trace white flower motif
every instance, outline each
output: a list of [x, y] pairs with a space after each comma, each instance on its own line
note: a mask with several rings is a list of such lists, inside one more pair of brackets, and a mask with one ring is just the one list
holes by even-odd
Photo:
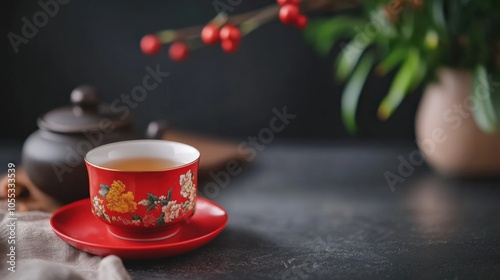
[[193, 200], [187, 200], [183, 205], [183, 210], [184, 212], [188, 212], [194, 209], [195, 207], [195, 201]]
[[196, 196], [196, 190], [194, 187], [190, 193], [189, 198], [189, 199], [192, 203], [193, 202]]
[[[190, 203], [190, 204], [194, 205], [194, 200], [196, 196], [196, 186], [193, 181], [194, 176], [191, 172], [191, 170], [189, 170], [186, 174], [182, 174], [179, 181], [182, 187], [181, 190], [181, 194], [184, 198], [188, 198]], [[190, 210], [195, 206], [190, 206], [189, 209]]]
[[94, 196], [92, 200], [93, 208], [93, 210], [92, 208], [94, 214], [99, 217], [103, 216], [105, 211], [103, 204], [102, 206], [102, 201], [99, 197], [95, 196]]
[[167, 205], [162, 207], [162, 212], [164, 212], [164, 220], [165, 222], [169, 222], [179, 217], [179, 213], [181, 209], [182, 204], [177, 204], [177, 202], [175, 199], [174, 201], [170, 201]]
[[166, 196], [165, 195], [161, 195], [159, 198], [159, 200], [166, 200]]
[[153, 226], [156, 225], [156, 217], [152, 216], [154, 215], [146, 214], [143, 219], [143, 223], [145, 227]]

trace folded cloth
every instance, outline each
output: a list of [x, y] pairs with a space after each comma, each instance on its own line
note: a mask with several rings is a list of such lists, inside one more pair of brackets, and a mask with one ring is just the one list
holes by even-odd
[[[16, 212], [14, 216], [9, 215], [7, 201], [0, 201], [0, 243], [1, 253], [0, 257], [1, 269], [0, 278], [11, 279], [48, 279], [52, 280], [73, 279], [79, 280], [88, 279], [96, 280], [131, 279], [120, 258], [111, 255], [103, 258], [83, 252], [69, 245], [55, 235], [49, 223], [50, 213], [38, 211]], [[11, 257], [11, 246], [15, 246], [15, 263], [9, 261]], [[15, 244], [9, 244], [9, 240], [15, 240]], [[15, 221], [15, 229], [12, 234], [13, 225]], [[9, 239], [10, 235], [15, 237]]]

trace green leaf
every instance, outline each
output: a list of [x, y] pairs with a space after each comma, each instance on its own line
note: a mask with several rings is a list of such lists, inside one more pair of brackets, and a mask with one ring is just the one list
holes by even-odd
[[490, 83], [488, 79], [488, 75], [484, 65], [478, 65], [475, 69], [473, 75], [473, 82], [472, 97], [474, 102], [473, 113], [474, 118], [479, 127], [484, 131], [488, 133], [492, 133], [496, 131], [497, 121], [497, 117], [492, 103], [491, 92], [491, 87]]
[[374, 41], [382, 43], [383, 41], [388, 42], [386, 41], [400, 36], [400, 35], [396, 27], [390, 20], [387, 16], [386, 12], [384, 12], [384, 5], [379, 5], [369, 11], [369, 15], [370, 21], [365, 24], [362, 28], [364, 33], [368, 35], [373, 37]]
[[382, 76], [393, 70], [396, 65], [403, 61], [403, 60], [406, 56], [408, 52], [408, 49], [404, 47], [396, 47], [377, 65], [376, 69], [377, 73]]
[[356, 114], [358, 101], [367, 77], [373, 65], [374, 61], [374, 57], [372, 53], [368, 52], [360, 60], [360, 62], [354, 71], [351, 77], [347, 83], [343, 92], [341, 104], [342, 108], [342, 119], [345, 126], [349, 133], [353, 134], [357, 131], [356, 122]]
[[148, 212], [153, 210], [155, 208], [156, 204], [153, 202], [154, 203], [150, 203], [148, 206], [146, 211], [148, 211]]
[[455, 36], [459, 31], [460, 30], [461, 16], [462, 7], [460, 1], [447, 1], [448, 3], [448, 18], [449, 18], [448, 22], [449, 32], [451, 36]]
[[311, 21], [304, 31], [305, 40], [314, 45], [315, 49], [321, 56], [327, 56], [336, 41], [342, 37], [350, 37], [356, 34], [357, 27], [360, 28], [366, 24], [365, 20], [343, 16], [337, 16], [330, 19], [322, 19]]
[[103, 212], [102, 218], [110, 223], [111, 223], [111, 221], [108, 215], [104, 213]]
[[157, 225], [160, 226], [164, 225], [165, 222], [164, 221], [165, 212], [162, 212], [160, 216], [157, 220]]
[[402, 24], [401, 22], [400, 28], [402, 36], [407, 40], [411, 39], [414, 33], [415, 29], [415, 13], [412, 11], [404, 10], [401, 16]]
[[159, 199], [158, 197], [150, 193], [148, 193], [148, 199], [151, 203], [155, 204], [153, 203], [159, 200]]
[[102, 184], [100, 185], [100, 189], [98, 193], [99, 193], [104, 199], [108, 193], [110, 189], [110, 187], [106, 185]]
[[142, 220], [141, 216], [140, 216], [136, 214], [132, 214], [131, 217], [132, 220], [137, 220], [142, 221]]
[[171, 199], [172, 195], [172, 187], [168, 192], [166, 200], [167, 200], [168, 203]]
[[411, 48], [403, 64], [396, 75], [392, 83], [388, 93], [382, 101], [378, 109], [378, 115], [381, 120], [385, 120], [391, 116], [394, 111], [404, 98], [408, 92], [412, 83], [412, 81], [415, 77], [419, 69], [420, 59], [420, 55], [417, 49]]
[[425, 61], [421, 60], [419, 63], [419, 66], [417, 72], [416, 70], [415, 76], [412, 80], [410, 85], [410, 89], [408, 90], [412, 91], [416, 89], [422, 82], [425, 78], [427, 73], [427, 64]]
[[165, 206], [169, 204], [167, 203], [170, 201], [166, 200], [162, 200], [161, 199], [160, 204]]
[[342, 51], [337, 60], [336, 67], [336, 78], [340, 81], [344, 81], [350, 75], [357, 64], [361, 56], [364, 52], [367, 47], [371, 44], [372, 39], [364, 35], [358, 35], [346, 45], [342, 46], [341, 45]]
[[444, 14], [444, 10], [443, 1], [441, 0], [433, 0], [430, 7], [432, 10], [432, 15], [434, 23], [436, 26], [440, 34], [445, 34], [446, 32], [446, 22]]

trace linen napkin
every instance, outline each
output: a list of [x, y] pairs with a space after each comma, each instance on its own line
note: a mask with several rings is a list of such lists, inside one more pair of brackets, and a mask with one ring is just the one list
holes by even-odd
[[[51, 213], [39, 211], [14, 212], [14, 216], [9, 215], [7, 202], [3, 199], [0, 203], [0, 236], [1, 240], [0, 271], [0, 278], [30, 280], [37, 279], [64, 280], [69, 279], [82, 280], [86, 279], [99, 280], [126, 280], [131, 279], [120, 258], [111, 255], [103, 258], [83, 252], [69, 245], [55, 235], [49, 223]], [[15, 245], [15, 266], [12, 270], [13, 261], [9, 263], [12, 254], [10, 248]], [[15, 222], [14, 239], [16, 244], [9, 244], [9, 236], [12, 236], [13, 222]]]

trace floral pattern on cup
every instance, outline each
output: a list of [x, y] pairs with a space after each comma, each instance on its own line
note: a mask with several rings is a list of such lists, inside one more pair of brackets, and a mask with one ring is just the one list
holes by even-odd
[[105, 209], [103, 204], [103, 200], [98, 197], [99, 196], [94, 196], [94, 198], [92, 200], [92, 213], [96, 216], [108, 221], [109, 222], [111, 222], [109, 216], [105, 213]]
[[137, 208], [137, 204], [134, 200], [134, 196], [131, 191], [125, 192], [126, 187], [124, 183], [118, 180], [114, 182], [109, 186], [101, 184], [101, 189], [99, 192], [107, 201], [106, 207], [111, 211], [122, 213], [130, 213], [134, 212]]
[[194, 176], [191, 172], [191, 170], [190, 169], [187, 173], [180, 176], [179, 182], [182, 187], [181, 190], [181, 195], [185, 198], [189, 198], [189, 204], [188, 204], [184, 206], [188, 208], [188, 210], [190, 210], [194, 209], [194, 203], [196, 195], [196, 190], [194, 182], [193, 183]]
[[[179, 182], [181, 186], [180, 195], [188, 200], [181, 202], [171, 199], [173, 188], [169, 189], [166, 195], [157, 195], [150, 193], [147, 194], [147, 198], [143, 199], [138, 202], [135, 202], [134, 194], [130, 191], [126, 191], [126, 185], [119, 180], [114, 180], [111, 185], [100, 184], [99, 196], [95, 195], [92, 199], [92, 214], [109, 222], [117, 222], [126, 225], [133, 225], [138, 226], [142, 224], [144, 227], [157, 226], [161, 226], [176, 219], [194, 209], [195, 205], [196, 191], [196, 186], [194, 182], [194, 174], [189, 170], [184, 174], [180, 175]], [[146, 207], [146, 213], [143, 217], [136, 213], [138, 205]], [[121, 214], [130, 214], [130, 220], [120, 216], [109, 215], [106, 210]], [[160, 212], [159, 216], [155, 216], [152, 211]]]

